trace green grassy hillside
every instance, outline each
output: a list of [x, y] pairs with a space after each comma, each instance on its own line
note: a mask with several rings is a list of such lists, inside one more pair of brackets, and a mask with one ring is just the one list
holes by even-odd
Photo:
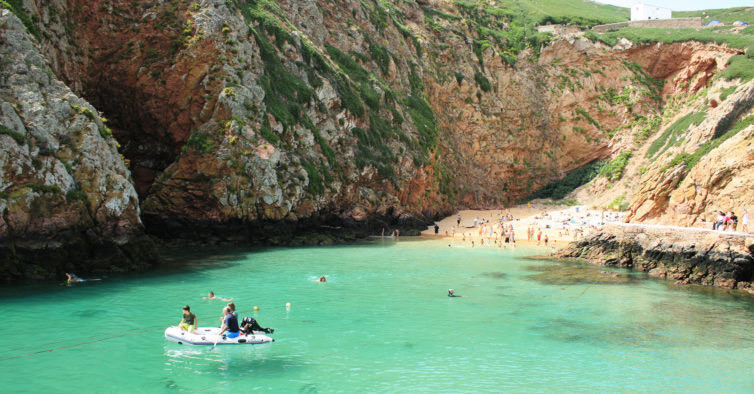
[[670, 43], [692, 41], [723, 44], [744, 50], [746, 54], [732, 57], [727, 68], [719, 76], [728, 79], [741, 78], [744, 82], [754, 78], [754, 26], [741, 29], [733, 29], [732, 22], [739, 20], [754, 23], [754, 7], [736, 7], [738, 8], [674, 12], [673, 17], [702, 17], [705, 23], [714, 20], [719, 20], [728, 26], [698, 28], [696, 29], [635, 28], [629, 27], [602, 34], [589, 31], [585, 34], [590, 39], [603, 42], [609, 45], [615, 45], [620, 37], [640, 44], [657, 42]]
[[630, 19], [630, 9], [581, 0], [509, 0], [497, 2], [493, 8], [503, 10], [511, 14], [523, 15], [527, 22], [536, 24], [557, 23], [571, 23], [585, 26], [626, 21]]
[[702, 17], [704, 22], [706, 24], [714, 20], [718, 20], [726, 24], [731, 24], [736, 21], [740, 20], [745, 22], [754, 23], [754, 7], [734, 7], [736, 8], [720, 9], [714, 9], [694, 11], [683, 11], [673, 12], [673, 17], [677, 18], [686, 17]]

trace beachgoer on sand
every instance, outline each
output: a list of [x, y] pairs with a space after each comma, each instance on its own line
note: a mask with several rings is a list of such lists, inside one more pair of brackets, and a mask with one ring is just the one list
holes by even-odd
[[744, 214], [743, 214], [741, 223], [742, 225], [741, 231], [744, 232], [749, 232], [749, 227], [748, 229], [749, 221], [749, 214], [747, 210], [744, 210]]

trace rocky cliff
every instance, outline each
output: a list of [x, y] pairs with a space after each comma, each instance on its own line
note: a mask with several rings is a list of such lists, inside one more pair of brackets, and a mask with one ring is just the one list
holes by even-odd
[[739, 289], [754, 294], [754, 238], [731, 234], [720, 234], [711, 230], [685, 229], [658, 226], [628, 225], [623, 226], [609, 225], [602, 230], [593, 232], [585, 240], [572, 243], [569, 247], [558, 252], [557, 256], [563, 258], [579, 258], [598, 264], [640, 270], [652, 276], [673, 281], [680, 284], [696, 284]]
[[104, 118], [97, 110], [59, 81], [19, 20], [0, 8], [0, 56], [3, 64], [0, 76], [0, 232], [0, 275], [4, 278], [62, 276], [64, 269], [84, 273], [150, 266], [156, 257], [153, 243], [143, 235], [138, 199], [127, 168]]
[[[259, 0], [143, 1], [28, 0], [11, 2], [49, 64], [48, 79], [62, 81], [91, 104], [92, 122], [111, 131], [124, 158], [92, 160], [112, 166], [131, 166], [125, 172], [135, 215], [119, 214], [139, 226], [139, 207], [148, 232], [166, 239], [178, 237], [220, 241], [278, 243], [319, 243], [397, 228], [408, 230], [459, 207], [491, 207], [512, 203], [590, 163], [615, 157], [631, 146], [644, 144], [656, 129], [668, 101], [705, 90], [713, 77], [740, 50], [714, 44], [689, 43], [634, 45], [625, 41], [613, 46], [587, 40], [580, 31], [554, 36], [538, 32], [504, 9], [484, 2]], [[9, 128], [12, 122], [4, 116], [0, 121]], [[46, 103], [39, 110], [56, 112]]]

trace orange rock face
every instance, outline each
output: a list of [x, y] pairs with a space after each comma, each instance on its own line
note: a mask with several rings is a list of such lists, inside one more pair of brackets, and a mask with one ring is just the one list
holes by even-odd
[[[568, 36], [544, 47], [523, 49], [514, 60], [495, 45], [476, 51], [465, 19], [436, 20], [443, 28], [427, 25], [423, 10], [413, 2], [395, 4], [384, 22], [374, 18], [375, 5], [352, 2], [277, 1], [272, 22], [260, 19], [242, 2], [173, 2], [139, 3], [117, 1], [105, 2], [34, 2], [45, 29], [58, 33], [42, 43], [56, 73], [106, 115], [130, 167], [143, 212], [155, 218], [219, 222], [299, 221], [320, 216], [334, 216], [361, 221], [370, 216], [429, 218], [459, 208], [489, 208], [518, 202], [543, 186], [590, 162], [607, 159], [638, 144], [632, 124], [660, 116], [665, 99], [701, 91], [738, 50], [711, 44], [689, 43], [607, 47], [578, 36]], [[653, 203], [634, 202], [637, 220], [644, 220], [666, 209], [670, 196], [664, 193], [678, 185], [672, 174], [658, 174], [637, 193]], [[76, 34], [65, 32], [65, 25], [77, 25]]]

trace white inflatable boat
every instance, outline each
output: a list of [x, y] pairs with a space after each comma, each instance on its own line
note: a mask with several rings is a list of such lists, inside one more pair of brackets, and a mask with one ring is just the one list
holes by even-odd
[[219, 335], [220, 327], [199, 327], [195, 329], [195, 333], [190, 333], [182, 330], [176, 326], [170, 326], [165, 331], [165, 338], [170, 341], [180, 344], [195, 345], [235, 345], [260, 344], [274, 342], [274, 339], [266, 335], [262, 332], [255, 332], [251, 335], [240, 334], [238, 337], [230, 338], [224, 335]]

